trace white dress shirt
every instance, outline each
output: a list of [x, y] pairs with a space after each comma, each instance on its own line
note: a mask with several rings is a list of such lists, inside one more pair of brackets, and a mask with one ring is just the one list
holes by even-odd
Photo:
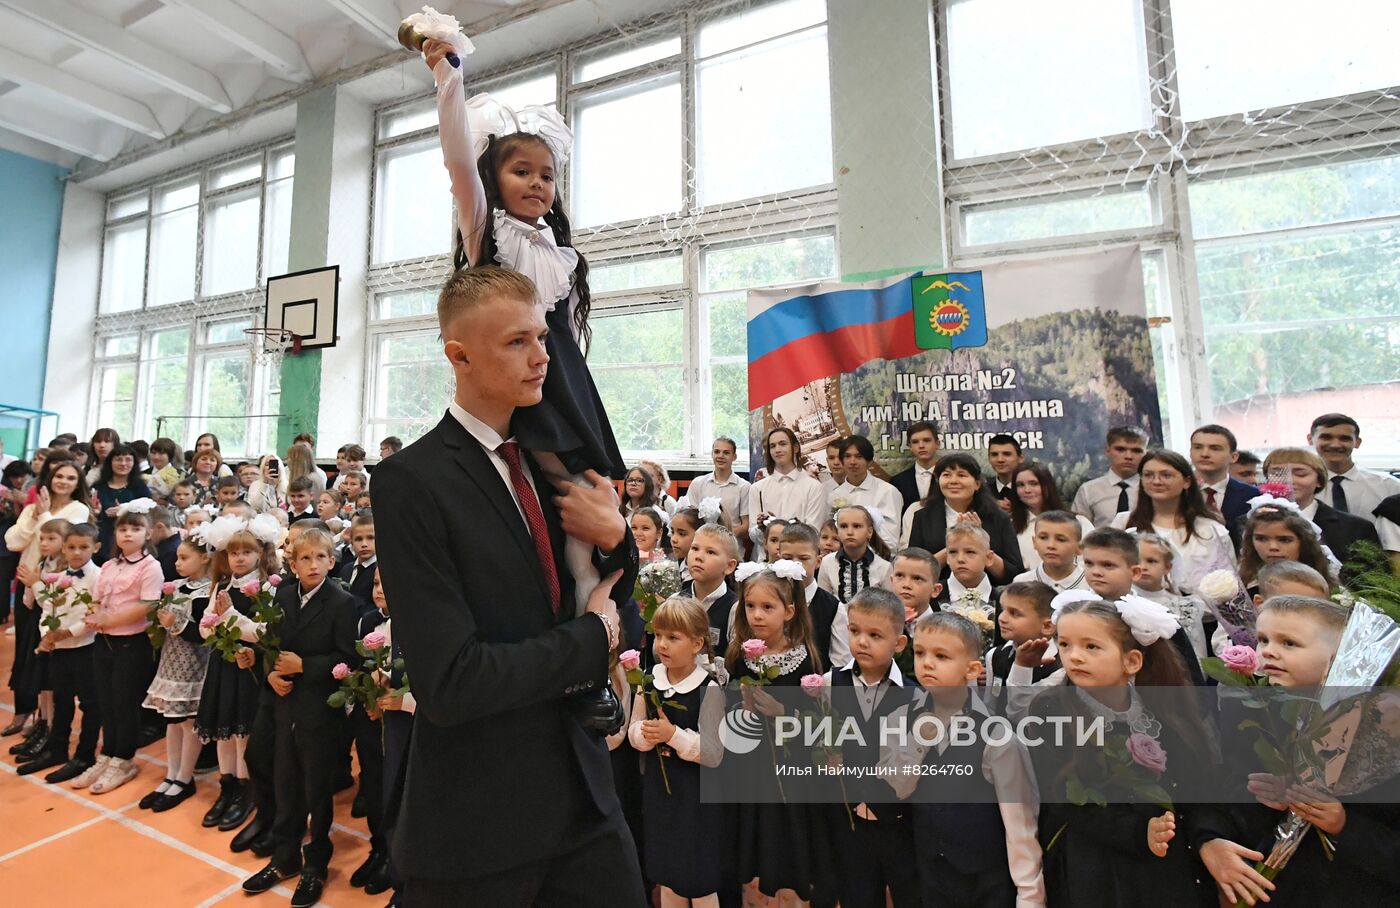
[[1353, 466], [1351, 470], [1341, 474], [1332, 473], [1329, 469], [1327, 482], [1316, 497], [1333, 507], [1333, 477], [1340, 475], [1347, 500], [1347, 512], [1377, 524], [1380, 519], [1374, 516], [1372, 512], [1384, 499], [1400, 493], [1400, 480], [1388, 473], [1366, 470]]
[[[496, 431], [460, 406], [454, 399], [448, 407], [450, 413], [483, 448], [516, 505], [518, 511], [528, 533], [529, 525], [510, 477], [509, 466], [496, 450], [505, 442], [512, 439], [502, 439]], [[521, 451], [520, 468], [533, 489], [533, 478], [528, 461]]]
[[1096, 528], [1108, 525], [1118, 512], [1118, 501], [1121, 490], [1119, 482], [1127, 482], [1129, 511], [1135, 506], [1139, 489], [1139, 476], [1135, 473], [1127, 477], [1120, 477], [1111, 471], [1104, 475], [1085, 481], [1076, 492], [1072, 505], [1073, 511], [1088, 518]]
[[[826, 491], [820, 482], [801, 469], [795, 467], [786, 473], [776, 471], [750, 486], [747, 513], [755, 517], [765, 512], [774, 516], [802, 522], [818, 530], [829, 516]], [[754, 542], [763, 545], [762, 530], [757, 520], [753, 520], [750, 529], [750, 535]]]
[[953, 605], [965, 604], [964, 598], [970, 592], [977, 594], [979, 598], [979, 605], [990, 612], [991, 606], [991, 598], [993, 587], [988, 576], [984, 573], [977, 586], [970, 588], [966, 587], [954, 576], [950, 574], [947, 580], [948, 604]]
[[920, 466], [916, 463], [914, 467], [916, 485], [920, 499], [924, 499], [928, 496], [933, 480], [934, 471], [932, 466], [927, 468]]
[[1076, 560], [1076, 566], [1065, 578], [1058, 580], [1052, 578], [1045, 572], [1043, 562], [1032, 569], [1019, 574], [1014, 578], [1013, 582], [1039, 581], [1051, 587], [1058, 593], [1073, 589], [1089, 589], [1082, 565]]
[[692, 481], [682, 502], [682, 506], [698, 507], [705, 498], [713, 497], [719, 498], [725, 513], [725, 519], [732, 523], [736, 523], [749, 514], [749, 495], [750, 483], [732, 472], [728, 479], [721, 483], [716, 478], [712, 471], [699, 477]]
[[833, 505], [844, 498], [846, 504], [878, 508], [880, 512], [879, 526], [875, 527], [887, 546], [894, 550], [898, 545], [901, 515], [903, 510], [903, 499], [896, 487], [868, 472], [861, 485], [854, 485], [848, 480], [836, 488], [830, 499]]

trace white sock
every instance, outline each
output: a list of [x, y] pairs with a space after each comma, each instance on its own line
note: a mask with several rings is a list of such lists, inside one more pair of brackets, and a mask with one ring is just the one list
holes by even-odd
[[[179, 725], [168, 723], [166, 727], [167, 764], [166, 775], [168, 779], [174, 780], [179, 772], [181, 755], [181, 733]], [[155, 790], [159, 793], [165, 793], [169, 791], [171, 786], [163, 781]]]
[[198, 736], [194, 732], [192, 719], [179, 724], [182, 729], [182, 752], [179, 772], [174, 777], [176, 781], [186, 785], [192, 782], [195, 767], [202, 744]]
[[241, 780], [247, 780], [249, 775], [245, 758], [245, 753], [248, 739], [247, 736], [240, 735], [233, 738], [236, 748], [236, 761], [234, 773], [237, 778]]
[[216, 748], [219, 768], [221, 775], [230, 776], [235, 775], [239, 760], [234, 738], [216, 741]]

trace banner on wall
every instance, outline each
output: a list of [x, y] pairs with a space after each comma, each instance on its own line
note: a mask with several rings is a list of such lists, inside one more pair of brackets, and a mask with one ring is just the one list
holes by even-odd
[[751, 463], [762, 463], [762, 441], [773, 427], [788, 426], [798, 435], [803, 451], [824, 463], [824, 449], [830, 440], [853, 434], [868, 436], [876, 449], [877, 473], [888, 477], [910, 466], [906, 428], [924, 419], [937, 423], [941, 451], [967, 451], [984, 462], [987, 438], [1009, 432], [1022, 442], [1027, 457], [1050, 464], [1065, 491], [1103, 470], [1104, 433], [1112, 425], [1137, 425], [1159, 440], [1161, 427], [1139, 250], [1132, 248], [986, 266], [979, 271], [917, 274], [860, 284], [831, 283], [748, 293], [748, 357]]

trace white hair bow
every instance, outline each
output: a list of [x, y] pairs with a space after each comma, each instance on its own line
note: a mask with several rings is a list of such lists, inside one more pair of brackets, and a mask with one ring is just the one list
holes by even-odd
[[148, 497], [142, 497], [122, 504], [118, 508], [117, 513], [118, 517], [128, 513], [146, 514], [154, 508], [158, 506], [154, 500]]
[[223, 515], [195, 528], [203, 531], [201, 534], [203, 543], [206, 547], [217, 551], [225, 548], [230, 538], [236, 533], [248, 528], [248, 521], [244, 518], [234, 515]]
[[282, 526], [274, 516], [264, 513], [256, 516], [249, 521], [247, 525], [248, 531], [265, 544], [280, 545], [287, 534], [287, 529]]
[[705, 497], [699, 504], [697, 509], [702, 522], [705, 523], [719, 523], [722, 512], [722, 503], [720, 498], [716, 497]]
[[872, 528], [878, 534], [880, 526], [883, 521], [883, 513], [879, 508], [871, 505], [863, 505], [864, 508], [870, 516], [873, 524]]
[[[1129, 594], [1116, 600], [1103, 600], [1113, 605], [1137, 642], [1143, 646], [1148, 646], [1162, 639], [1170, 639], [1181, 626], [1166, 606], [1143, 597]], [[1101, 600], [1097, 594], [1083, 590], [1068, 590], [1058, 594], [1051, 602], [1052, 622], [1057, 625], [1063, 608], [1073, 603]]]
[[553, 155], [556, 169], [562, 169], [568, 162], [574, 141], [572, 132], [558, 111], [552, 106], [530, 105], [517, 110], [484, 93], [479, 93], [466, 100], [466, 110], [469, 128], [472, 134], [474, 155], [478, 158], [485, 151], [492, 135], [498, 139], [517, 133], [524, 133], [536, 136], [546, 143]]
[[767, 566], [761, 563], [753, 562], [743, 562], [736, 567], [735, 574], [736, 581], [741, 584], [744, 583], [753, 576], [766, 570]]
[[803, 581], [805, 584], [806, 572], [804, 568], [799, 562], [789, 559], [782, 559], [772, 563], [769, 567], [778, 577], [789, 580]]

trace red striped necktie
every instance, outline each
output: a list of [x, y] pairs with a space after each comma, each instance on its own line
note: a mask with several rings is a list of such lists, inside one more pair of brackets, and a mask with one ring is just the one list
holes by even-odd
[[503, 442], [496, 450], [508, 466], [510, 482], [514, 490], [533, 541], [550, 596], [550, 602], [554, 615], [558, 615], [560, 604], [560, 585], [549, 533], [540, 504], [535, 491], [521, 467], [519, 446], [515, 441]]

